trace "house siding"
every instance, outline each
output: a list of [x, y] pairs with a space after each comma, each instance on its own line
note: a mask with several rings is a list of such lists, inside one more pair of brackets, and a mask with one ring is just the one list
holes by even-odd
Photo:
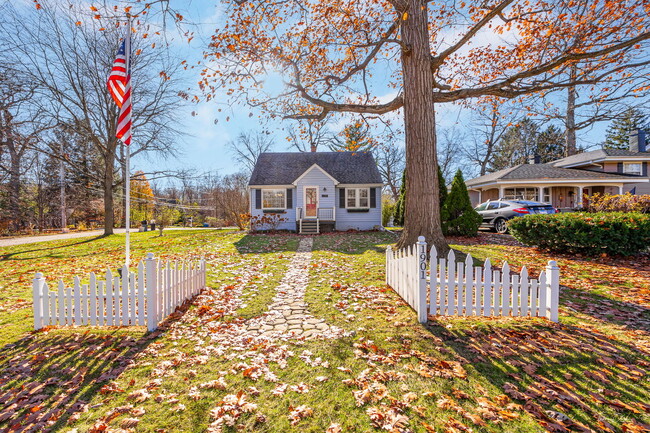
[[605, 172], [611, 172], [616, 173], [618, 170], [618, 164], [615, 162], [606, 162], [602, 165], [604, 165], [603, 170]]
[[[331, 208], [335, 207], [335, 185], [333, 180], [329, 177], [318, 167], [313, 167], [306, 172], [306, 174], [297, 182], [297, 196], [294, 201], [296, 208], [301, 207], [304, 209], [304, 186], [319, 186], [318, 197], [318, 207], [323, 208]], [[295, 220], [295, 211], [294, 213], [294, 222]]]
[[[295, 213], [296, 205], [296, 191], [294, 187], [291, 191], [293, 195], [293, 209], [286, 209], [284, 213], [280, 215], [288, 221], [281, 223], [278, 227], [279, 230], [286, 230], [295, 231], [296, 227], [295, 223], [296, 219], [296, 211]], [[249, 198], [250, 196], [250, 213], [252, 217], [260, 217], [264, 215], [263, 209], [255, 209], [255, 191], [258, 189], [264, 189], [262, 188], [254, 188], [250, 190]]]
[[479, 192], [480, 191], [473, 190], [469, 190], [469, 195], [472, 206], [477, 206], [481, 200], [481, 198]]
[[[344, 208], [337, 207], [336, 212], [336, 230], [342, 231], [349, 230], [371, 230], [381, 226], [381, 191], [377, 191], [377, 203], [375, 208], [370, 208], [368, 212], [350, 212]], [[336, 203], [339, 203], [339, 198], [343, 188], [337, 188], [336, 195]]]
[[632, 189], [636, 187], [636, 192], [635, 190], [636, 195], [639, 195], [650, 194], [650, 183], [639, 183], [637, 184], [631, 184], [625, 185], [623, 189], [624, 193], [626, 192], [630, 192]]
[[481, 203], [483, 203], [489, 200], [499, 200], [499, 188], [492, 188], [487, 190], [482, 190], [479, 198], [479, 192], [476, 190], [469, 190], [470, 198], [471, 203], [474, 207]]

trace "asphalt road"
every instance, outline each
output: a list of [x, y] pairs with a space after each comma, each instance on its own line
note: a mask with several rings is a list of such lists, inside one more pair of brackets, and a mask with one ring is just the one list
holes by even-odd
[[[103, 230], [92, 230], [94, 231], [89, 231], [69, 233], [65, 233], [45, 235], [39, 235], [33, 236], [8, 238], [4, 239], [0, 238], [0, 247], [3, 247], [34, 243], [58, 240], [70, 239], [101, 236], [103, 234]], [[164, 230], [206, 230], [207, 228], [172, 227], [171, 227], [167, 228]], [[121, 228], [114, 228], [114, 234], [125, 234], [125, 229]], [[137, 229], [132, 229], [131, 232], [137, 232]]]

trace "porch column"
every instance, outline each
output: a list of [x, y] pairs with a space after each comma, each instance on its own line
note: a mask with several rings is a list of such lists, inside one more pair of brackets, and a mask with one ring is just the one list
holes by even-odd
[[543, 202], [544, 195], [543, 194], [544, 187], [538, 187], [538, 200], [539, 202]]
[[581, 208], [583, 207], [583, 186], [578, 186], [578, 192], [576, 200], [576, 207]]
[[503, 198], [504, 194], [504, 188], [503, 186], [499, 186], [499, 195], [498, 199], [499, 199]]
[[478, 192], [478, 202], [479, 204], [483, 202], [482, 199], [482, 189], [479, 189]]
[[621, 195], [623, 194], [623, 185], [618, 185], [618, 194]]

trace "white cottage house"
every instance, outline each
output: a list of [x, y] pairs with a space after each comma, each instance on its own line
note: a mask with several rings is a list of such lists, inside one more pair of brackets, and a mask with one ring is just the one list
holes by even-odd
[[278, 229], [295, 231], [305, 234], [313, 234], [325, 231], [370, 230], [381, 227], [381, 190], [384, 185], [372, 154], [365, 152], [322, 152], [294, 153], [262, 153], [257, 160], [248, 185], [250, 196], [250, 213], [254, 218], [267, 214], [278, 214], [286, 220], [279, 225]]

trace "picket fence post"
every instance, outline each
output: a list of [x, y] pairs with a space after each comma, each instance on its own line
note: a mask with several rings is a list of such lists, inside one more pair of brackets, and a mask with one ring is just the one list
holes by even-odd
[[386, 248], [385, 255], [385, 284], [390, 286], [391, 282], [391, 260], [392, 248], [390, 245]]
[[157, 327], [157, 317], [158, 283], [157, 278], [158, 274], [157, 269], [157, 261], [154, 257], [154, 253], [148, 253], [145, 262], [147, 298], [147, 327], [150, 332], [155, 330]]
[[45, 281], [42, 273], [37, 272], [33, 281], [33, 300], [34, 322], [34, 329], [37, 330], [41, 329], [43, 326], [43, 317], [47, 307], [43, 308], [43, 289]]
[[551, 260], [546, 267], [547, 300], [547, 305], [548, 311], [545, 311], [546, 316], [553, 322], [558, 322], [559, 292], [559, 268], [557, 265], [556, 261]]
[[420, 323], [426, 323], [428, 319], [427, 290], [427, 244], [424, 236], [419, 236], [417, 244], [418, 264], [418, 292], [417, 307], [418, 319]]

